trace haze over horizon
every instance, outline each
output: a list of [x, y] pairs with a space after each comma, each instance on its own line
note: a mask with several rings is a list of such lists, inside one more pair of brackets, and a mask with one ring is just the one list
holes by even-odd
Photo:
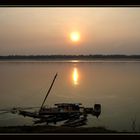
[[[62, 8], [54, 8], [50, 7], [42, 8], [12, 8], [0, 8], [0, 55], [73, 55], [108, 54], [122, 54], [129, 55], [140, 54], [140, 8], [128, 8], [130, 7], [120, 8], [118, 7], [114, 8], [92, 7], [86, 8], [81, 7], [77, 8], [70, 8], [66, 7]], [[75, 31], [78, 32], [73, 34], [70, 39], [70, 34]]]

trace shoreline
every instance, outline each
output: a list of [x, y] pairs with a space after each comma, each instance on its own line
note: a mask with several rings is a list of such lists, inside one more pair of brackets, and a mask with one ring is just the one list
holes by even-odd
[[62, 133], [60, 134], [65, 133], [83, 133], [81, 134], [86, 133], [118, 133], [118, 132], [114, 130], [110, 130], [103, 127], [82, 127], [76, 128], [72, 127], [56, 126], [41, 126], [37, 125], [39, 126], [10, 126], [0, 127], [0, 134], [3, 133], [30, 133], [28, 134], [33, 133], [42, 133], [40, 134], [47, 133]]
[[97, 60], [108, 61], [112, 60], [115, 61], [140, 61], [140, 55], [9, 55], [5, 56], [0, 56], [0, 61], [24, 61], [22, 60], [27, 61], [70, 61], [74, 60], [81, 61], [99, 61]]

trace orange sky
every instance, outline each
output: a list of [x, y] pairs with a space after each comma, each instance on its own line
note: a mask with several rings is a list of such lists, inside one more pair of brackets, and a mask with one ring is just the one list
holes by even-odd
[[[129, 8], [127, 7], [123, 8], [97, 8], [93, 7], [85, 8], [80, 7], [78, 8], [67, 8], [69, 7], [61, 8], [48, 8], [50, 7], [42, 8], [7, 8], [1, 7], [0, 10], [0, 55], [19, 54], [68, 54], [115, 54], [119, 53], [124, 54], [140, 54], [140, 8]], [[77, 31], [80, 35], [80, 39], [77, 43], [72, 41], [70, 38], [70, 32]]]

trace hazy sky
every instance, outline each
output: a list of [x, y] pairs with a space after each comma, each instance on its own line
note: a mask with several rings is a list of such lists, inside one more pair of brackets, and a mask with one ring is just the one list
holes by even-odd
[[[1, 7], [0, 10], [0, 55], [19, 54], [27, 55], [30, 54], [140, 54], [140, 8], [130, 8], [126, 7], [122, 8], [101, 8], [97, 8], [93, 7], [85, 8], [80, 7], [78, 8], [67, 8], [69, 7], [61, 8], [52, 8], [47, 7], [43, 8], [7, 8]], [[79, 32], [80, 36], [79, 42], [74, 42], [70, 40], [69, 34], [74, 31]]]

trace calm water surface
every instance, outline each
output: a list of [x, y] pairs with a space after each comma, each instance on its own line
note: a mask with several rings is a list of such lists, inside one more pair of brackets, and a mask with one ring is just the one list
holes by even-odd
[[[107, 128], [122, 131], [132, 131], [132, 123], [135, 119], [135, 130], [140, 132], [140, 66], [140, 62], [130, 61], [123, 62], [103, 61], [60, 61], [53, 62], [41, 61], [28, 61], [24, 62], [18, 61], [16, 62], [0, 62], [0, 108], [22, 107], [33, 106], [40, 106], [44, 98], [49, 87], [56, 72], [58, 72], [58, 75], [53, 87], [46, 101], [46, 106], [51, 106], [56, 103], [66, 102], [69, 103], [81, 103], [85, 106], [89, 107], [93, 107], [95, 103], [100, 103], [102, 106], [102, 113], [98, 120], [93, 116], [89, 116], [88, 126], [103, 126]], [[19, 116], [15, 114], [5, 114], [0, 116], [0, 126], [19, 125], [28, 125], [33, 123], [31, 118]]]

